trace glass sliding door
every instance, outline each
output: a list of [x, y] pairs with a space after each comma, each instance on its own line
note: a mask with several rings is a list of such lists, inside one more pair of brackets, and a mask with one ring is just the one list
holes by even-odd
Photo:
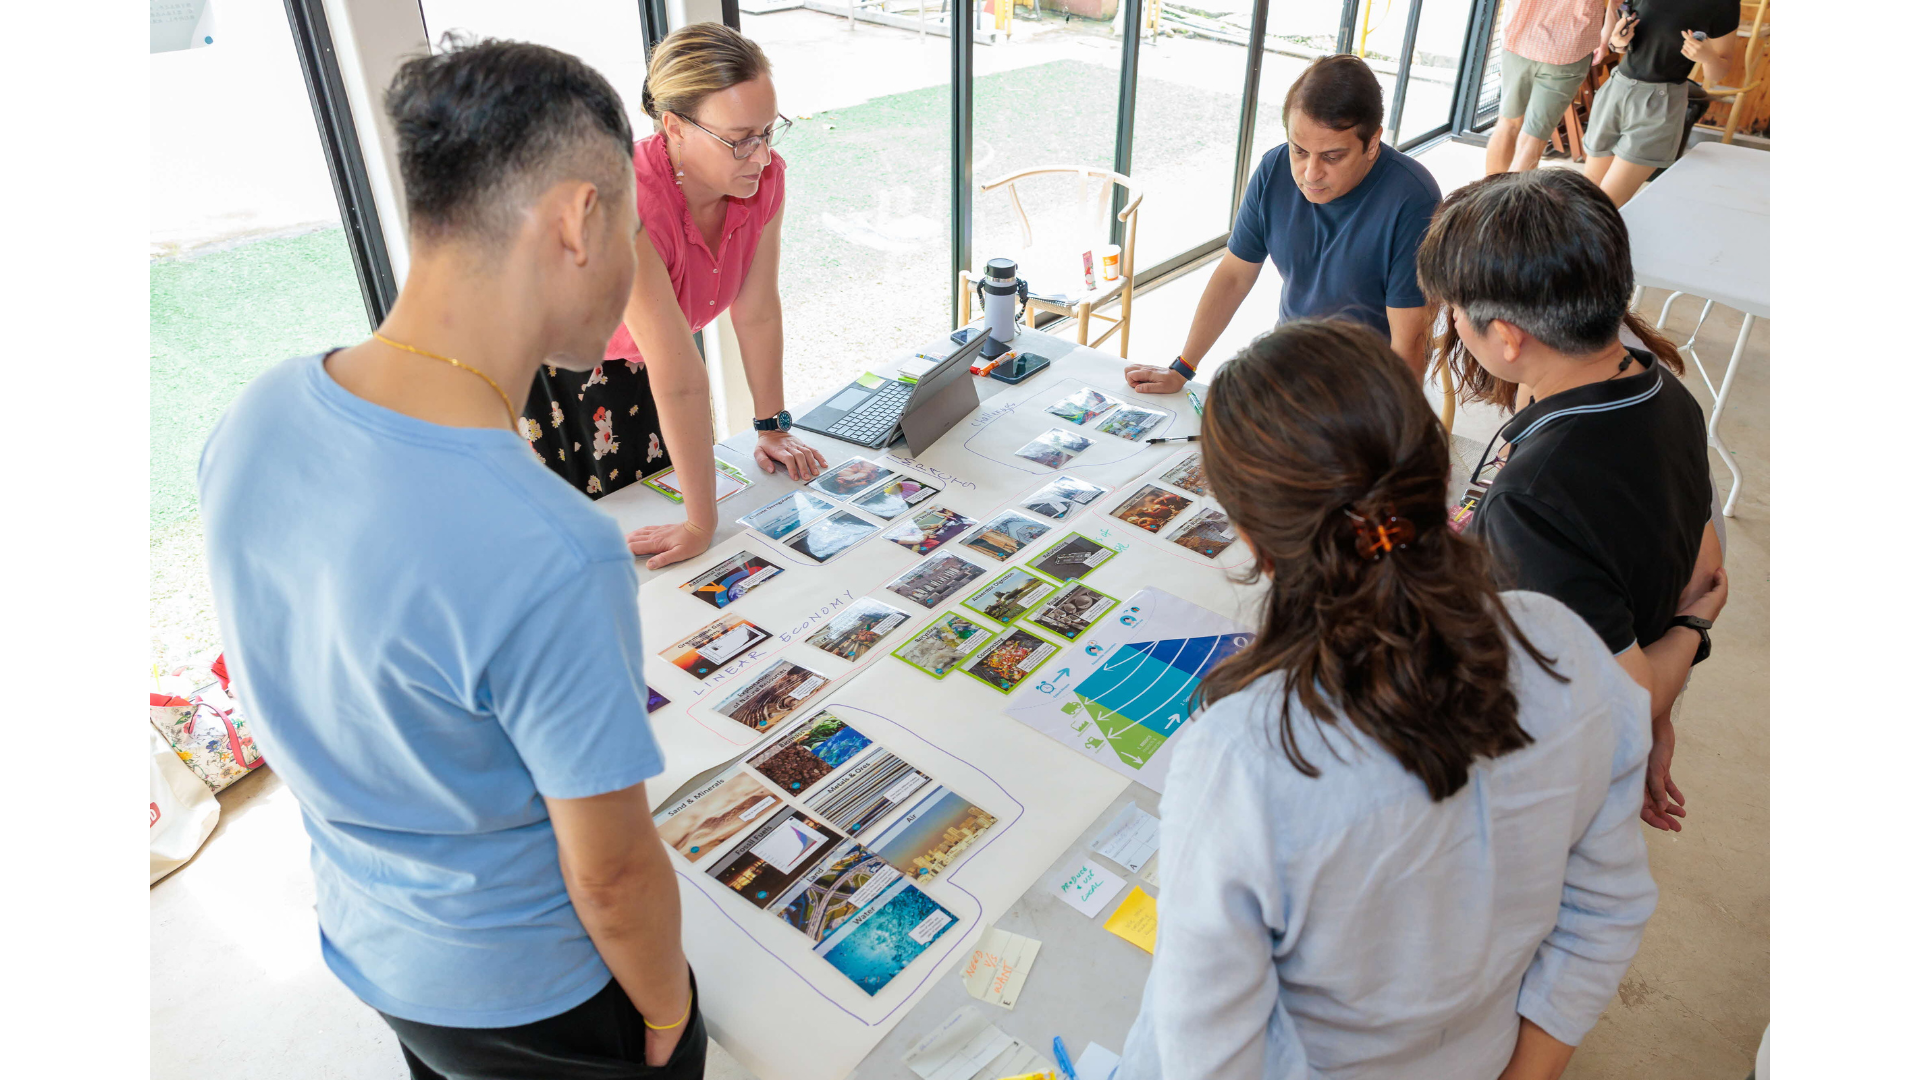
[[652, 132], [640, 103], [646, 68], [646, 46], [639, 9], [633, 0], [544, 0], [539, 4], [528, 4], [518, 0], [418, 0], [429, 42], [438, 48], [443, 33], [453, 32], [475, 38], [496, 38], [535, 42], [575, 55], [599, 71], [622, 97], [637, 137]]
[[1266, 153], [1288, 140], [1283, 105], [1287, 91], [1312, 61], [1338, 51], [1345, 17], [1353, 13], [1349, 5], [1341, 0], [1268, 0], [1265, 52], [1262, 60], [1250, 157], [1250, 173]]
[[1411, 0], [1408, 17], [1415, 20], [1412, 49], [1398, 57], [1399, 69], [1406, 76], [1389, 91], [1389, 131], [1394, 144], [1404, 149], [1446, 131], [1451, 125], [1456, 84], [1463, 68], [1463, 54], [1474, 13], [1474, 0]]

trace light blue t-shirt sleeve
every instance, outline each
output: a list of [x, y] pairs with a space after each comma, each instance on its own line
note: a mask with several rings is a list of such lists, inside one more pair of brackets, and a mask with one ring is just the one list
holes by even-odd
[[1385, 306], [1392, 308], [1423, 308], [1427, 302], [1417, 280], [1417, 254], [1438, 203], [1429, 198], [1422, 198], [1402, 205], [1395, 222], [1386, 277]]
[[1250, 178], [1228, 241], [1228, 249], [1234, 256], [1248, 262], [1258, 263], [1265, 260], [1269, 253], [1267, 238], [1268, 225], [1267, 202], [1268, 187], [1277, 162], [1285, 150], [1284, 145], [1267, 155], [1255, 168]]
[[540, 795], [551, 798], [580, 798], [620, 790], [659, 774], [665, 765], [647, 715], [636, 576], [629, 559], [590, 561], [534, 603], [488, 664], [486, 680], [493, 713], [526, 766]]

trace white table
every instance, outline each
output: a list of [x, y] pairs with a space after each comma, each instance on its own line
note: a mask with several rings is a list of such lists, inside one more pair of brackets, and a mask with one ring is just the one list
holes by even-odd
[[[1740, 467], [1717, 433], [1755, 318], [1770, 318], [1770, 169], [1768, 152], [1718, 143], [1704, 143], [1693, 148], [1620, 210], [1630, 231], [1638, 302], [1639, 290], [1649, 286], [1673, 291], [1662, 309], [1657, 325], [1663, 329], [1675, 297], [1684, 293], [1705, 299], [1701, 323], [1716, 302], [1745, 313], [1730, 359], [1718, 384], [1701, 368], [1714, 402], [1707, 427], [1708, 441], [1734, 474], [1723, 512], [1732, 517], [1741, 482]], [[1700, 359], [1691, 337], [1682, 348]]]

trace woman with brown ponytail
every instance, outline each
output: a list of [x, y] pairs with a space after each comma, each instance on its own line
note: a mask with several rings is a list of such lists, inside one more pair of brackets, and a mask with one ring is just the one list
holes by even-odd
[[1301, 320], [1278, 327], [1222, 368], [1210, 390], [1202, 431], [1204, 468], [1227, 515], [1252, 547], [1267, 590], [1254, 643], [1207, 674], [1196, 696], [1200, 711], [1175, 752], [1164, 796], [1158, 938], [1152, 973], [1118, 1073], [1120, 1078], [1422, 1078], [1530, 1080], [1555, 1077], [1616, 991], [1655, 903], [1637, 816], [1648, 744], [1648, 699], [1579, 616], [1545, 595], [1495, 592], [1481, 547], [1447, 528], [1448, 441], [1411, 372], [1372, 331], [1340, 322]]
[[655, 568], [696, 556], [709, 545], [717, 523], [708, 374], [691, 336], [730, 308], [759, 432], [754, 457], [764, 472], [783, 465], [795, 480], [809, 480], [826, 466], [823, 456], [790, 433], [782, 380], [783, 322], [777, 289], [786, 163], [772, 148], [790, 123], [778, 111], [769, 61], [758, 45], [723, 24], [708, 22], [681, 27], [657, 44], [650, 59], [642, 104], [656, 132], [634, 144], [635, 193], [645, 236], [636, 241], [638, 269], [623, 323], [607, 347], [603, 364], [583, 374], [542, 367], [521, 420], [522, 434], [547, 465], [595, 499], [673, 464], [685, 497], [685, 523], [639, 529], [628, 537], [629, 548]]

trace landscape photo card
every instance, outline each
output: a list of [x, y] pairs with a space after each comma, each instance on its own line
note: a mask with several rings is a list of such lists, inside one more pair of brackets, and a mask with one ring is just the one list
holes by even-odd
[[805, 524], [834, 509], [834, 504], [810, 492], [798, 491], [783, 495], [737, 519], [738, 523], [772, 540], [781, 540]]
[[824, 710], [791, 726], [749, 758], [747, 764], [776, 787], [795, 796], [803, 793], [871, 746], [873, 741], [832, 713]]
[[1005, 561], [1042, 537], [1052, 527], [1045, 523], [1015, 512], [1007, 511], [992, 517], [973, 534], [961, 542], [963, 546], [997, 561]]
[[781, 567], [759, 556], [743, 551], [702, 572], [682, 585], [680, 589], [716, 608], [723, 608], [784, 571]]
[[917, 555], [929, 554], [943, 544], [959, 536], [977, 524], [975, 520], [944, 507], [934, 506], [917, 511], [910, 518], [891, 527], [882, 534], [883, 538], [900, 545]]
[[739, 616], [729, 615], [710, 623], [660, 652], [661, 656], [697, 679], [704, 679], [756, 645], [772, 638], [770, 633]]
[[968, 663], [963, 670], [1001, 693], [1010, 693], [1061, 647], [1022, 629], [1014, 628], [987, 646]]
[[924, 881], [939, 876], [996, 823], [995, 816], [943, 785], [929, 792], [878, 834], [864, 842], [909, 878]]
[[991, 629], [952, 612], [936, 615], [931, 623], [893, 653], [895, 657], [921, 670], [936, 679], [942, 679], [958, 664], [992, 634]]
[[831, 934], [849, 918], [885, 892], [901, 875], [897, 869], [856, 842], [848, 840], [835, 847], [810, 873], [799, 880], [769, 908], [782, 920], [817, 943]]
[[1156, 534], [1193, 503], [1191, 498], [1172, 492], [1149, 482], [1118, 504], [1110, 513], [1121, 521]]
[[1073, 457], [1091, 447], [1091, 440], [1063, 429], [1053, 428], [1041, 434], [1015, 452], [1016, 456], [1031, 460], [1048, 468], [1059, 469]]
[[854, 601], [847, 610], [835, 616], [821, 629], [806, 639], [807, 644], [849, 661], [857, 661], [876, 644], [910, 618], [908, 613], [871, 598], [862, 597]]
[[765, 731], [794, 713], [800, 706], [825, 689], [829, 681], [827, 677], [785, 660], [776, 660], [739, 689], [730, 694], [714, 707], [715, 711], [756, 731]]
[[1163, 422], [1171, 418], [1172, 413], [1163, 410], [1141, 406], [1122, 406], [1113, 410], [1098, 426], [1097, 430], [1133, 441], [1141, 441]]
[[854, 507], [880, 518], [892, 520], [942, 490], [919, 480], [902, 475], [875, 486], [866, 494], [851, 502]]
[[1203, 467], [1201, 453], [1196, 450], [1176, 460], [1173, 465], [1160, 474], [1159, 479], [1201, 497], [1209, 496], [1211, 492]]
[[829, 561], [878, 531], [878, 526], [865, 519], [844, 511], [837, 511], [815, 521], [785, 541], [786, 546], [814, 561], [822, 563]]
[[748, 771], [736, 768], [713, 778], [656, 814], [654, 818], [659, 835], [668, 845], [690, 861], [696, 862], [718, 850], [728, 841], [782, 804], [774, 794]]
[[728, 854], [708, 868], [706, 874], [759, 907], [765, 909], [824, 858], [833, 847], [845, 839], [826, 826], [795, 809], [784, 806], [773, 812]]
[[1054, 520], [1063, 520], [1082, 506], [1089, 505], [1112, 489], [1090, 483], [1067, 474], [1058, 475], [1020, 503], [1021, 508]]
[[1117, 551], [1079, 533], [1072, 533], [1057, 542], [1028, 564], [1031, 568], [1059, 581], [1071, 581], [1085, 577], [1115, 555]]
[[1048, 407], [1047, 412], [1077, 425], [1083, 425], [1090, 419], [1100, 415], [1115, 405], [1116, 401], [1091, 388], [1082, 389]]
[[879, 482], [894, 475], [894, 471], [873, 461], [856, 458], [844, 462], [828, 470], [810, 482], [809, 486], [835, 499], [844, 499], [859, 493]]
[[916, 564], [887, 585], [886, 589], [930, 610], [940, 605], [985, 573], [983, 568], [949, 553], [938, 553]]
[[815, 948], [827, 961], [869, 995], [876, 995], [940, 937], [957, 925], [956, 917], [902, 877], [841, 925]]
[[1237, 533], [1224, 513], [1210, 508], [1204, 508], [1169, 537], [1174, 543], [1192, 550], [1209, 559], [1216, 558], [1237, 540]]
[[1008, 570], [988, 584], [962, 601], [962, 606], [1004, 626], [1008, 625], [1031, 609], [1053, 591], [1053, 584], [1024, 569], [1014, 568]]

